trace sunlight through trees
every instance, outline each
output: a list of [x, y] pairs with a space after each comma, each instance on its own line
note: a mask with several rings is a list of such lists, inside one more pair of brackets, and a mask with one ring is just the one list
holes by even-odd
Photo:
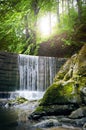
[[[35, 50], [37, 51], [38, 45], [43, 39], [45, 37], [43, 36], [47, 37], [50, 35], [52, 35], [52, 31], [53, 32], [57, 34], [62, 32], [65, 31], [73, 32], [76, 25], [81, 24], [86, 24], [86, 1], [84, 0], [47, 0], [49, 1], [43, 0], [17, 0], [19, 1], [13, 0], [15, 1], [9, 0], [0, 0], [0, 50], [3, 51], [15, 52], [19, 53], [34, 54]], [[53, 15], [54, 13], [54, 17]]]

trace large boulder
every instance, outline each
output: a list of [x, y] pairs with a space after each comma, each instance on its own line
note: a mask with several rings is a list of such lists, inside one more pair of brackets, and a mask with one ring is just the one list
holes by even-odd
[[[69, 112], [70, 112], [78, 108], [79, 106], [84, 105], [86, 104], [86, 45], [84, 45], [78, 54], [73, 55], [61, 68], [57, 75], [56, 76], [53, 83], [46, 91], [42, 99], [39, 104], [38, 108], [32, 113], [32, 118], [36, 117], [39, 118], [42, 116], [45, 115], [54, 113], [52, 114], [55, 114], [56, 112], [57, 115], [67, 113], [67, 114], [71, 114]], [[68, 109], [63, 109], [64, 107], [64, 105], [72, 105], [73, 107], [70, 111], [70, 107], [66, 108]], [[59, 107], [58, 105], [62, 105], [62, 109], [61, 107], [60, 110], [63, 112], [58, 112], [57, 105]], [[51, 107], [54, 105], [54, 108]], [[66, 112], [68, 111], [68, 113]], [[40, 115], [41, 112], [41, 116]], [[31, 118], [31, 115], [30, 116]]]
[[49, 87], [44, 95], [43, 99], [42, 99], [40, 104], [42, 105], [59, 104], [65, 104], [74, 103], [79, 104], [81, 105], [82, 103], [86, 104], [86, 99], [85, 101], [86, 94], [86, 90], [85, 92], [86, 86], [86, 45], [84, 45], [80, 51], [79, 54], [77, 54], [71, 57], [60, 70], [56, 76], [54, 81], [52, 85]]

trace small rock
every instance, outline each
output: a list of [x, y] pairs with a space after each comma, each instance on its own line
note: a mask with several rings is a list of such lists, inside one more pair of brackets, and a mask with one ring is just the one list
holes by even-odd
[[46, 112], [36, 113], [34, 112], [28, 116], [28, 119], [33, 120], [37, 120], [42, 117], [45, 116], [46, 116]]
[[69, 118], [73, 119], [77, 119], [82, 117], [86, 117], [86, 107], [81, 107], [83, 108], [80, 108], [72, 112], [69, 116]]
[[81, 130], [86, 130], [86, 123], [83, 125], [83, 129]]
[[82, 127], [85, 123], [86, 122], [86, 118], [85, 117], [78, 119], [71, 119], [65, 117], [63, 118], [59, 119], [61, 120], [57, 120], [63, 125], [71, 126], [76, 127]]
[[57, 121], [59, 120], [53, 119], [48, 119], [44, 121], [42, 121], [34, 125], [34, 127], [39, 128], [46, 128], [55, 126], [59, 126], [61, 124]]

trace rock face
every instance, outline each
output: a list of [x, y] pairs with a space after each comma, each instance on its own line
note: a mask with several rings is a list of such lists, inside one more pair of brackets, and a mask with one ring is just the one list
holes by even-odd
[[18, 55], [16, 54], [8, 53], [4, 52], [0, 52], [0, 91], [12, 91], [17, 89], [19, 85], [19, 76], [18, 61]]
[[[86, 105], [86, 45], [84, 45], [78, 54], [73, 55], [62, 67], [56, 76], [53, 83], [47, 90], [39, 104], [39, 105], [35, 111], [28, 117], [34, 119], [35, 119], [39, 118], [43, 116], [50, 115], [70, 115], [69, 118], [73, 119], [80, 118], [83, 118], [84, 120], [81, 124], [82, 125], [86, 122], [84, 122], [86, 119], [86, 114], [84, 114], [86, 110], [85, 108], [81, 108], [76, 111], [77, 108], [82, 107]], [[76, 122], [76, 125], [79, 125], [80, 120], [79, 119], [77, 124]], [[72, 111], [74, 111], [76, 112], [74, 112], [71, 114]], [[81, 119], [81, 123], [82, 121], [82, 119]]]
[[79, 54], [77, 54], [71, 57], [66, 63], [60, 70], [56, 76], [54, 82], [47, 90], [40, 104], [40, 105], [44, 105], [61, 104], [74, 104], [74, 103], [79, 105], [84, 104], [86, 104], [86, 45], [84, 45], [80, 51]]

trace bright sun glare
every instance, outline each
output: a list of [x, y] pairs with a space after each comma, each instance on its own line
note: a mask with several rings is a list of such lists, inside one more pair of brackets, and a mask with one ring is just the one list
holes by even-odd
[[48, 13], [47, 15], [46, 15], [41, 18], [40, 17], [39, 24], [39, 30], [42, 36], [49, 36], [50, 34], [51, 29], [52, 30], [56, 23], [56, 16], [53, 14], [51, 14], [51, 28], [50, 25], [50, 17]]

